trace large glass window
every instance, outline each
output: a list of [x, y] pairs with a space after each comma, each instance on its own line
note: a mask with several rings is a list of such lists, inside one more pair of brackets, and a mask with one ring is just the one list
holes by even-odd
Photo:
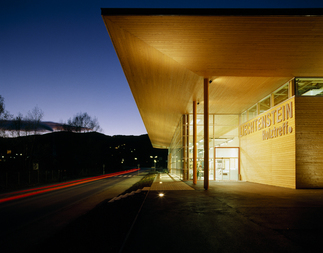
[[274, 105], [272, 106], [275, 106], [280, 103], [287, 99], [288, 99], [288, 91], [289, 83], [286, 83], [286, 84], [277, 90], [273, 93], [274, 99]]
[[296, 78], [296, 95], [303, 96], [323, 96], [323, 78]]
[[[199, 172], [199, 178], [197, 179], [203, 179], [204, 161], [204, 115], [202, 114], [198, 114], [196, 118], [197, 130], [197, 144], [196, 142], [197, 148], [197, 167]], [[193, 178], [193, 120], [193, 116], [191, 113], [189, 116], [190, 120], [189, 123], [189, 165], [188, 163], [189, 173], [188, 177], [191, 181]], [[212, 115], [209, 119], [209, 121], [213, 122]]]
[[216, 179], [219, 180], [238, 180], [239, 176], [239, 148], [216, 148], [215, 150], [216, 164]]
[[[241, 112], [240, 119], [240, 124], [242, 124], [256, 117], [257, 115], [262, 113], [268, 110], [272, 107], [275, 106], [289, 98], [289, 81], [282, 86], [271, 94], [264, 98], [255, 105], [250, 108], [242, 113]], [[322, 88], [323, 86], [323, 78], [319, 79], [320, 78], [316, 78], [315, 81], [321, 80], [321, 81], [320, 85], [316, 85], [316, 87], [318, 87]], [[301, 83], [302, 79], [307, 79], [305, 78], [299, 78], [299, 83]], [[318, 94], [318, 92], [315, 93]]]
[[240, 124], [242, 124], [246, 122], [247, 122], [248, 118], [247, 111], [246, 111], [241, 114], [240, 122], [241, 120]]
[[253, 106], [248, 110], [248, 120], [249, 120], [257, 116], [257, 104]]
[[[239, 147], [239, 141], [238, 134], [239, 116], [237, 115], [209, 115], [209, 176], [209, 180], [215, 180], [214, 146], [215, 147], [219, 146], [224, 147]], [[199, 114], [197, 116], [197, 172], [197, 176], [198, 180], [204, 180], [204, 126], [203, 115]], [[191, 181], [193, 178], [193, 122], [192, 120], [193, 116], [189, 115], [190, 120], [189, 133], [189, 164], [188, 177]]]
[[183, 135], [183, 126], [182, 128], [183, 122], [183, 121], [182, 117], [175, 132], [169, 149], [169, 153], [171, 158], [170, 166], [171, 173], [175, 174], [181, 178], [183, 178], [183, 143], [182, 139]]
[[270, 96], [267, 96], [267, 97], [260, 101], [259, 104], [259, 112], [260, 114], [270, 109]]

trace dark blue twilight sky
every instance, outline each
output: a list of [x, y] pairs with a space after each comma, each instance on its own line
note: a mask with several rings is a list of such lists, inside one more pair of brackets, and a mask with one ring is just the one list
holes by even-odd
[[44, 113], [43, 120], [58, 122], [66, 121], [71, 117], [80, 112], [86, 112], [90, 115], [97, 117], [104, 133], [108, 135], [134, 135], [145, 134], [146, 131], [119, 62], [100, 14], [100, 7], [121, 8], [308, 8], [323, 7], [323, 1], [269, 0], [227, 0], [223, 1], [189, 0], [184, 1], [168, 0], [115, 0], [111, 1], [95, 0], [84, 1], [64, 0], [0, 0], [0, 94], [5, 100], [6, 109], [15, 116], [20, 112], [25, 115], [37, 105]]

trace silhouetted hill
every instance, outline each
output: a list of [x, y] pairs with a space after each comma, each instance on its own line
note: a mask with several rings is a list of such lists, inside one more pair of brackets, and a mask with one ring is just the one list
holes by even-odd
[[20, 184], [30, 184], [32, 180], [36, 183], [50, 181], [58, 181], [100, 174], [113, 172], [131, 168], [136, 168], [140, 163], [140, 167], [153, 167], [156, 163], [156, 167], [166, 167], [167, 154], [167, 150], [155, 149], [153, 148], [147, 135], [133, 136], [109, 136], [95, 132], [84, 133], [62, 132], [55, 132], [42, 135], [27, 136], [15, 138], [0, 138], [0, 185], [7, 185], [16, 180], [18, 174]]

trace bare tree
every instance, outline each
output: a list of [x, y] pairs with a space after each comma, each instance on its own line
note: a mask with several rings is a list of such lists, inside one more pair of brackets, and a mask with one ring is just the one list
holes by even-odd
[[0, 95], [0, 116], [2, 116], [2, 114], [3, 114], [5, 110], [4, 101], [3, 97]]
[[23, 129], [24, 125], [23, 118], [23, 116], [19, 111], [18, 116], [14, 117], [14, 119], [12, 121], [12, 130], [11, 135], [14, 137], [20, 137], [21, 131]]
[[101, 132], [102, 130], [100, 126], [97, 118], [95, 117], [91, 120], [90, 125], [90, 129], [91, 127], [92, 131]]
[[96, 131], [100, 131], [100, 127], [97, 118], [95, 117], [92, 119], [86, 112], [84, 113], [79, 113], [72, 118], [71, 118], [67, 121], [67, 125], [72, 127], [73, 131], [80, 132]]
[[5, 125], [6, 125], [8, 120], [12, 118], [12, 116], [9, 112], [5, 110], [4, 98], [0, 95], [0, 136], [5, 137], [6, 137], [6, 130]]
[[26, 123], [25, 130], [26, 130], [26, 134], [27, 136], [27, 132], [32, 132], [33, 130], [34, 134], [36, 134], [39, 127], [44, 114], [42, 110], [37, 106], [36, 106], [31, 110], [33, 111], [28, 111], [27, 115], [25, 119]]

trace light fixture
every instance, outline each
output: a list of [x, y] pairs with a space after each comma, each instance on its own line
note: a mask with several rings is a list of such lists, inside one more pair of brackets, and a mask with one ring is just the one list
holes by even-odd
[[164, 197], [164, 193], [159, 193], [158, 196], [160, 197]]
[[302, 94], [302, 96], [315, 96], [323, 92], [323, 88], [319, 88], [321, 89], [312, 89]]

